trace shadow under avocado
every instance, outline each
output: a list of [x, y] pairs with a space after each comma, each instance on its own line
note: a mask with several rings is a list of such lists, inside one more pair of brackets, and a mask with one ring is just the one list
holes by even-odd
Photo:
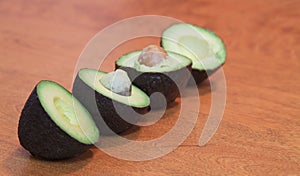
[[167, 109], [170, 109], [175, 108], [179, 105], [180, 105], [176, 100], [172, 102], [171, 102], [167, 105]]
[[62, 175], [69, 174], [76, 171], [81, 169], [91, 161], [93, 157], [93, 153], [89, 150], [81, 155], [74, 158], [64, 160], [56, 161], [52, 161], [42, 160], [34, 157], [27, 151], [20, 147], [15, 150], [4, 160], [2, 164], [8, 173], [15, 175], [22, 175], [26, 176], [31, 175], [44, 175], [42, 176], [51, 175]]
[[205, 81], [195, 86], [189, 86], [185, 87], [183, 91], [182, 92], [181, 96], [182, 98], [187, 97], [197, 96], [197, 92], [199, 95], [200, 96], [202, 96], [210, 93], [216, 89], [216, 84], [214, 84], [214, 82], [207, 79]]
[[197, 84], [198, 91], [199, 89], [199, 94], [200, 96], [210, 93], [215, 90], [215, 85], [212, 80], [211, 83], [208, 79], [206, 80], [198, 85]]
[[[112, 147], [124, 145], [128, 143], [132, 140], [134, 141], [135, 140], [139, 138], [141, 126], [134, 125], [134, 126], [124, 132], [120, 133], [121, 134], [106, 135], [102, 135], [102, 137], [100, 133], [100, 140], [94, 145], [96, 146], [104, 149]], [[155, 125], [157, 121], [161, 120], [159, 119], [167, 118], [171, 116], [178, 111], [178, 105], [180, 109], [180, 103], [176, 101], [175, 101], [168, 104], [166, 109], [153, 109], [144, 116], [144, 118], [147, 118], [142, 124], [146, 126], [153, 125]], [[159, 118], [156, 117], [158, 114]], [[123, 140], [126, 139], [128, 140]]]

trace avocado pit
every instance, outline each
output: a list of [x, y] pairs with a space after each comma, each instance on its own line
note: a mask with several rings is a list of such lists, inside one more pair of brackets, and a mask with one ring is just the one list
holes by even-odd
[[102, 85], [109, 90], [120, 95], [125, 96], [130, 96], [131, 94], [131, 87], [132, 87], [130, 79], [127, 74], [128, 73], [120, 69], [117, 69], [117, 70], [106, 74], [99, 80]]
[[150, 45], [146, 47], [142, 50], [142, 51], [138, 58], [138, 62], [140, 65], [144, 65], [150, 67], [156, 66], [162, 62], [167, 59], [167, 52], [162, 48], [158, 46], [154, 45]]

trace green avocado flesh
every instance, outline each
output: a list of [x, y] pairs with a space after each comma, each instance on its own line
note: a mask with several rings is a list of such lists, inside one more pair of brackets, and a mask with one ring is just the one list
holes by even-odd
[[134, 68], [138, 71], [143, 72], [168, 72], [178, 70], [191, 64], [191, 60], [182, 55], [171, 52], [167, 52], [168, 55], [166, 60], [154, 66], [150, 67], [143, 65], [139, 64], [138, 59], [138, 58], [142, 51], [136, 51], [129, 53], [120, 57], [116, 62], [118, 66]]
[[193, 62], [192, 68], [199, 70], [213, 70], [217, 68], [225, 62], [226, 54], [225, 46], [221, 39], [214, 33], [206, 29], [196, 26], [190, 24], [180, 23], [179, 24], [175, 24], [165, 30], [162, 35], [162, 39], [161, 44], [164, 49], [170, 51], [181, 54], [191, 59]]
[[131, 94], [128, 96], [124, 96], [116, 93], [106, 88], [101, 82], [102, 77], [108, 73], [92, 69], [82, 69], [79, 73], [79, 78], [86, 84], [92, 88], [96, 91], [104, 96], [121, 103], [134, 107], [141, 108], [149, 106], [150, 102], [149, 98], [143, 91], [136, 87], [136, 86], [132, 85], [131, 90]]
[[54, 123], [58, 126], [65, 132], [73, 138], [82, 143], [87, 144], [92, 144], [96, 142], [99, 136], [98, 130], [91, 116], [87, 110], [82, 106], [80, 102], [69, 93], [66, 89], [55, 83], [50, 81], [43, 81], [38, 84], [37, 89], [37, 94], [39, 99], [42, 106], [49, 116]]

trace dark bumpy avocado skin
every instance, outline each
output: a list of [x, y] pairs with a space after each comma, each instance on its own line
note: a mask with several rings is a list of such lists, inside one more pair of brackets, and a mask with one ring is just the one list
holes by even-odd
[[[155, 92], [159, 92], [163, 94], [165, 96], [167, 103], [173, 102], [180, 94], [178, 89], [185, 87], [190, 77], [191, 73], [191, 64], [186, 67], [173, 71], [160, 73], [152, 72], [141, 72], [136, 70], [136, 69], [129, 67], [125, 67], [121, 66], [116, 63], [115, 67], [117, 68], [115, 69], [122, 69], [128, 73], [128, 75], [133, 82], [133, 84], [143, 90], [146, 94], [150, 95]], [[151, 108], [153, 108], [157, 109], [161, 108], [161, 102], [158, 101], [160, 100], [155, 100], [151, 99]]]
[[[114, 106], [118, 107], [118, 111], [119, 110], [124, 113], [120, 115], [124, 115], [132, 109], [132, 107], [122, 103], [113, 100], [97, 92], [92, 88], [85, 83], [80, 79], [78, 74], [73, 85], [73, 94], [86, 108], [91, 114], [97, 126], [100, 131], [100, 134], [108, 135], [112, 135], [116, 132], [118, 134], [125, 131], [134, 126], [134, 125], [123, 120], [117, 112]], [[140, 114], [146, 114], [149, 110], [149, 106], [144, 108], [133, 108], [134, 111]], [[139, 119], [133, 115], [131, 120], [136, 121]], [[110, 130], [106, 128], [107, 125], [110, 129]], [[114, 133], [110, 132], [113, 131]]]
[[34, 156], [42, 159], [51, 160], [59, 160], [74, 157], [83, 153], [89, 149], [92, 145], [83, 144], [74, 139], [58, 127], [51, 119], [42, 106], [39, 100], [37, 93], [37, 87], [35, 87], [28, 99], [21, 113], [18, 128], [18, 135], [20, 144]]
[[211, 70], [202, 70], [192, 69], [192, 76], [189, 81], [188, 84], [188, 86], [191, 86], [195, 84], [197, 85], [201, 83], [205, 80], [211, 75], [218, 70], [221, 66], [220, 66], [215, 69]]

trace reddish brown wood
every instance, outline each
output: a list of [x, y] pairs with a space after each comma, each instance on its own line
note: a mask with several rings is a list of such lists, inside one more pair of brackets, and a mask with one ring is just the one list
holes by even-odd
[[[174, 175], [300, 175], [300, 169], [300, 72], [300, 28], [299, 24], [300, 12], [300, 3], [296, 0], [277, 1], [273, 0], [264, 0], [241, 1], [237, 0], [215, 1], [194, 0], [188, 1], [163, 1], [159, 0], [147, 1], [132, 0], [102, 1], [91, 0], [83, 1], [34, 0], [29, 2], [24, 0], [14, 1], [0, 1], [0, 80], [1, 84], [0, 89], [0, 175]], [[228, 59], [224, 67], [227, 81], [227, 104], [223, 120], [214, 138], [204, 147], [197, 147], [199, 135], [210, 109], [211, 96], [209, 84], [205, 82], [199, 88], [201, 99], [201, 111], [197, 125], [187, 140], [176, 150], [164, 157], [146, 162], [131, 162], [113, 158], [95, 148], [81, 157], [66, 161], [56, 162], [47, 162], [34, 159], [19, 144], [17, 137], [17, 128], [20, 112], [32, 88], [41, 79], [55, 80], [70, 89], [76, 60], [84, 47], [91, 37], [106, 26], [125, 18], [146, 14], [167, 15], [181, 20], [210, 28], [224, 38], [228, 51]], [[176, 121], [178, 108], [168, 109], [167, 117], [152, 126], [142, 128], [136, 134], [139, 140], [147, 140], [160, 136], [169, 130]], [[111, 54], [102, 69], [108, 71], [113, 69], [113, 60], [123, 53], [158, 41], [158, 39], [145, 39], [124, 44]]]

